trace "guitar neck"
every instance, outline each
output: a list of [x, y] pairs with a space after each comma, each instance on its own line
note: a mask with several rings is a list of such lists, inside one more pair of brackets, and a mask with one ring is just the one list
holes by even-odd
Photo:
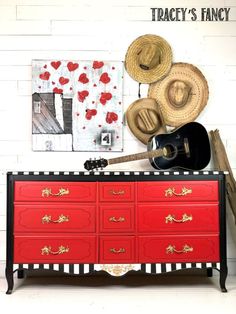
[[108, 159], [107, 161], [109, 165], [112, 164], [114, 164], [126, 162], [138, 160], [152, 158], [156, 157], [160, 157], [163, 156], [163, 151], [162, 149], [158, 149], [156, 150], [150, 151], [134, 154], [129, 155], [115, 158]]

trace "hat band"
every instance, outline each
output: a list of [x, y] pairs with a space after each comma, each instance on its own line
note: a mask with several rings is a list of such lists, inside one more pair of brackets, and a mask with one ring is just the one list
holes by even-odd
[[140, 68], [144, 70], [149, 70], [150, 68], [151, 67], [141, 64], [140, 63]]

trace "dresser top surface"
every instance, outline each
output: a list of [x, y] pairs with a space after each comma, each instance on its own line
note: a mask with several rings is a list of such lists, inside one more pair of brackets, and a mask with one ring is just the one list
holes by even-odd
[[148, 180], [152, 180], [156, 181], [161, 180], [200, 180], [198, 179], [204, 180], [217, 179], [224, 176], [227, 172], [214, 170], [210, 171], [188, 171], [182, 170], [184, 171], [116, 171], [112, 172], [106, 171], [96, 171], [92, 172], [74, 171], [15, 171], [7, 173], [8, 177], [14, 180], [38, 180], [36, 181], [45, 180], [51, 180], [74, 181], [78, 180], [87, 181], [108, 181], [112, 180], [119, 181], [130, 181], [128, 180], [136, 181], [141, 180], [143, 181]]

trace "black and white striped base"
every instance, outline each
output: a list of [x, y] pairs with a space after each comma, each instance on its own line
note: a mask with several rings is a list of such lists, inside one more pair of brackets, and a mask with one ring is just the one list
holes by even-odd
[[135, 271], [142, 271], [146, 273], [157, 274], [175, 271], [185, 269], [192, 269], [196, 268], [201, 269], [213, 268], [219, 270], [220, 270], [220, 263], [154, 263], [150, 264], [13, 264], [13, 271], [22, 270], [22, 269], [31, 270], [45, 270], [58, 271], [70, 274], [77, 275], [81, 275], [91, 273], [95, 271], [105, 271], [114, 276], [121, 276], [132, 270]]

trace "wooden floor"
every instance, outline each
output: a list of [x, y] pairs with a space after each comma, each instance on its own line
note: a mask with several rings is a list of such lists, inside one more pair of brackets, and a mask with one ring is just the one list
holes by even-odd
[[228, 276], [226, 284], [229, 293], [221, 293], [219, 286], [219, 276], [216, 275], [210, 278], [202, 275], [195, 275], [191, 276], [187, 275], [160, 275], [156, 276], [134, 275], [133, 274], [118, 278], [108, 276], [108, 275], [99, 274], [95, 276], [73, 277], [37, 276], [20, 279], [15, 278], [15, 286], [12, 295], [6, 295], [5, 292], [7, 287], [5, 278], [0, 278], [0, 307], [4, 309], [1, 313], [10, 313], [14, 310], [18, 313], [28, 313], [39, 314], [49, 313], [58, 314], [81, 313], [85, 314], [90, 313], [103, 313], [116, 314], [131, 313], [140, 314], [159, 313], [190, 314], [197, 313], [201, 314], [210, 313], [214, 314], [221, 313], [227, 314], [236, 313], [236, 276]]

